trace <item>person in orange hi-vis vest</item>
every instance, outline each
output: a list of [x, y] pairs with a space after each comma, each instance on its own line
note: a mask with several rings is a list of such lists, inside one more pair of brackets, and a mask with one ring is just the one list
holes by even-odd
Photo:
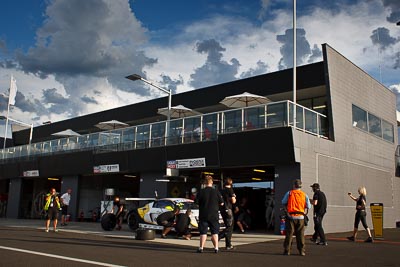
[[284, 196], [282, 200], [282, 205], [284, 206], [287, 213], [286, 220], [285, 228], [286, 232], [284, 243], [284, 250], [283, 255], [290, 255], [293, 236], [294, 233], [296, 237], [297, 248], [301, 256], [305, 256], [305, 239], [304, 235], [305, 227], [305, 222], [304, 218], [311, 206], [310, 200], [306, 193], [301, 190], [302, 183], [300, 179], [293, 180], [293, 190], [288, 191]]

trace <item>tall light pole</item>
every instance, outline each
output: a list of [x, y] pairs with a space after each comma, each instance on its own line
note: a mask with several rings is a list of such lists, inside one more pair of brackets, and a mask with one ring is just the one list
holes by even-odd
[[296, 31], [296, 0], [293, 0], [293, 100], [294, 104], [293, 117], [293, 124], [296, 129], [297, 124], [297, 120], [296, 116], [297, 106], [296, 107], [297, 100], [296, 89], [297, 85], [296, 83], [297, 79], [296, 66], [297, 62], [296, 61], [296, 38], [297, 40]]
[[171, 118], [171, 110], [172, 94], [172, 90], [163, 88], [145, 79], [139, 75], [137, 74], [133, 74], [125, 77], [126, 78], [133, 81], [140, 80], [158, 89], [163, 92], [168, 94], [168, 106], [167, 121], [167, 125], [166, 136], [168, 139], [169, 133], [169, 122]]

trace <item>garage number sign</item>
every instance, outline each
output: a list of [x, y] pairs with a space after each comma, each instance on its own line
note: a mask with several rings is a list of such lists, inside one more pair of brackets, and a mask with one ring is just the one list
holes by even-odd
[[194, 158], [192, 159], [187, 159], [173, 160], [167, 161], [167, 168], [175, 169], [179, 169], [196, 168], [206, 167], [206, 163], [205, 158]]
[[104, 165], [94, 166], [93, 168], [93, 172], [96, 173], [110, 173], [119, 172], [119, 164], [113, 164], [111, 165]]

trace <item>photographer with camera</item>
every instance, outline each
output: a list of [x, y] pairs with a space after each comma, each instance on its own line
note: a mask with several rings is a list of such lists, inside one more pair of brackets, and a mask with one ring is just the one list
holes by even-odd
[[356, 211], [354, 224], [353, 235], [346, 238], [349, 240], [354, 242], [356, 240], [358, 228], [360, 221], [367, 232], [368, 236], [368, 237], [364, 242], [372, 243], [373, 239], [369, 228], [366, 221], [366, 196], [367, 192], [365, 187], [359, 187], [358, 189], [359, 197], [357, 197], [353, 196], [351, 192], [348, 192], [348, 196], [353, 200], [356, 202]]

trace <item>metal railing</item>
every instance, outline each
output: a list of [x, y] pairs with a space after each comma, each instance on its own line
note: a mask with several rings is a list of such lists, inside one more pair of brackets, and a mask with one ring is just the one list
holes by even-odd
[[[98, 153], [139, 149], [145, 149], [155, 147], [175, 145], [216, 140], [220, 134], [224, 134], [277, 127], [291, 127], [322, 138], [327, 138], [328, 129], [326, 116], [290, 101], [280, 101], [256, 106], [234, 109], [171, 120], [167, 132], [167, 121], [158, 122], [134, 126], [84, 135], [51, 140], [3, 149], [3, 161], [30, 159], [38, 156], [89, 150]], [[293, 122], [293, 112], [296, 106], [296, 127]]]

